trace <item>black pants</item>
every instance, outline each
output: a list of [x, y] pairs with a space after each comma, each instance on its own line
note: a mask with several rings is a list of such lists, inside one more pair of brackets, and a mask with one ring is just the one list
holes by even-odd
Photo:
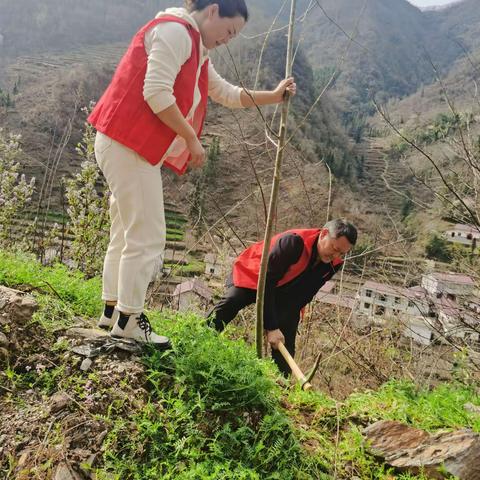
[[[208, 314], [209, 324], [220, 332], [232, 321], [240, 310], [256, 301], [256, 290], [254, 290], [227, 285], [228, 289], [226, 293]], [[275, 314], [279, 323], [279, 327], [285, 338], [285, 346], [293, 358], [295, 354], [295, 342], [300, 313], [298, 310], [293, 310], [278, 300], [275, 309]], [[272, 350], [272, 357], [281, 372], [287, 377], [292, 371], [278, 350]]]

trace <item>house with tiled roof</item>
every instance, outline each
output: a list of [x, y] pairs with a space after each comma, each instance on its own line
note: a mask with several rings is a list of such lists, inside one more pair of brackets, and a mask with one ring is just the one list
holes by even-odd
[[473, 294], [475, 287], [475, 282], [471, 277], [463, 274], [454, 273], [450, 272], [446, 273], [438, 272], [434, 272], [423, 275], [421, 285], [432, 297], [446, 297], [452, 300], [455, 300], [461, 298], [465, 298]]
[[431, 319], [431, 314], [429, 304], [425, 290], [421, 287], [406, 288], [372, 281], [366, 281], [359, 291], [359, 304], [357, 312], [378, 324], [383, 324], [390, 319], [398, 319], [403, 323], [404, 329], [403, 333], [406, 337], [410, 337], [422, 344], [429, 344], [433, 337], [434, 330], [432, 322], [426, 322], [425, 319]]
[[229, 256], [225, 257], [218, 254], [211, 253], [207, 253], [204, 258], [205, 268], [205, 274], [209, 276], [217, 277], [222, 278], [226, 276], [230, 271], [234, 261], [234, 258]]
[[324, 304], [343, 307], [352, 310], [356, 307], [357, 300], [354, 296], [344, 291], [338, 287], [337, 281], [333, 280], [329, 280], [322, 286], [315, 296], [315, 300], [319, 302]]
[[475, 247], [479, 245], [480, 241], [480, 229], [472, 225], [460, 224], [456, 224], [455, 226], [448, 230], [444, 233], [445, 239], [451, 242], [455, 243], [459, 243], [466, 246]]
[[471, 344], [480, 342], [480, 303], [476, 303], [474, 294], [475, 282], [471, 277], [462, 274], [434, 272], [423, 275], [421, 285], [414, 286], [409, 288], [370, 281], [365, 282], [361, 288], [359, 294], [357, 313], [375, 323], [382, 324], [394, 319], [400, 320], [404, 328], [403, 334], [423, 344], [428, 344], [435, 338], [454, 338], [464, 340]]
[[211, 291], [205, 283], [197, 278], [195, 278], [179, 284], [176, 287], [172, 297], [174, 307], [181, 311], [186, 311], [191, 310], [199, 312], [203, 312], [211, 302], [213, 295]]

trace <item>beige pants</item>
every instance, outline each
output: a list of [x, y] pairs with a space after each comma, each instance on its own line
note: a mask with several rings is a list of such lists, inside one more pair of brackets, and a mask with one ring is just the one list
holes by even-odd
[[104, 301], [117, 301], [118, 310], [127, 313], [139, 313], [143, 311], [147, 288], [152, 276], [155, 260], [165, 252], [166, 231], [161, 170], [160, 166], [153, 166], [133, 151], [104, 135], [98, 131], [95, 143], [95, 153], [98, 164], [104, 175], [112, 194], [110, 200], [110, 213], [111, 221], [110, 240], [104, 263], [102, 297]]

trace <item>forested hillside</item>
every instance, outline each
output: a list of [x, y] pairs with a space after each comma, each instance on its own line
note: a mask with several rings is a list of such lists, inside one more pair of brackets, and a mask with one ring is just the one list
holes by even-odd
[[156, 12], [170, 4], [167, 0], [137, 0], [133, 2], [129, 0], [84, 0], [80, 1], [70, 0], [47, 0], [40, 2], [33, 2], [29, 0], [0, 0], [0, 32], [4, 37], [0, 51], [10, 56], [53, 50], [63, 51], [82, 46], [100, 44], [126, 40], [144, 23], [151, 18], [152, 12]]

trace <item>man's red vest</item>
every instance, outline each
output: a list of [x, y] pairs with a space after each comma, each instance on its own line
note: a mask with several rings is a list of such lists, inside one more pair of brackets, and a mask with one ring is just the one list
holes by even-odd
[[[176, 99], [176, 103], [182, 114], [186, 117], [192, 108], [198, 67], [201, 59], [200, 42], [200, 34], [193, 26], [183, 19], [173, 16], [162, 16], [148, 23], [135, 35], [127, 51], [120, 62], [110, 84], [90, 115], [88, 120], [96, 129], [125, 146], [133, 150], [154, 166], [159, 163], [171, 145], [177, 134], [160, 120], [151, 109], [143, 97], [143, 89], [148, 59], [144, 44], [144, 38], [147, 31], [163, 22], [176, 22], [185, 26], [192, 40], [192, 52], [190, 57], [183, 65], [174, 83], [173, 93]], [[201, 100], [190, 123], [199, 137], [200, 136], [205, 118], [208, 95], [208, 59], [202, 66], [199, 81]], [[181, 175], [186, 171], [190, 153], [186, 150], [176, 157], [166, 157], [164, 165]]]
[[[260, 265], [263, 247], [263, 240], [254, 244], [242, 252], [237, 258], [234, 263], [233, 270], [233, 284], [237, 287], [247, 288], [256, 290], [257, 288]], [[278, 287], [286, 284], [300, 275], [307, 267], [311, 258], [313, 248], [315, 248], [317, 240], [322, 230], [320, 229], [294, 229], [276, 235], [272, 238], [269, 251], [273, 249], [279, 238], [287, 234], [295, 234], [301, 237], [304, 243], [304, 248], [299, 260], [289, 268], [285, 275], [277, 283]], [[333, 268], [344, 262], [340, 259], [336, 259], [331, 262]]]

